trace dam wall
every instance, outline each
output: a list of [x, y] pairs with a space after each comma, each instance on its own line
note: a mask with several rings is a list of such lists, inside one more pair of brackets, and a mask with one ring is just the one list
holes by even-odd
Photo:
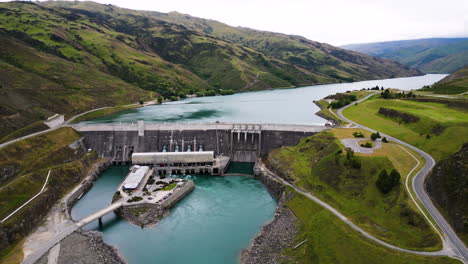
[[228, 124], [224, 123], [208, 124], [144, 124], [140, 123], [133, 125], [85, 125], [80, 124], [73, 127], [84, 137], [83, 142], [87, 148], [96, 151], [100, 157], [110, 158], [117, 162], [130, 162], [132, 152], [159, 152], [166, 151], [171, 152], [176, 150], [183, 151], [197, 151], [201, 149], [207, 151], [214, 151], [215, 155], [231, 156], [231, 161], [246, 162], [254, 162], [260, 157], [274, 149], [297, 144], [301, 138], [315, 134], [327, 128], [322, 126], [282, 125], [273, 124], [269, 125], [239, 124]]

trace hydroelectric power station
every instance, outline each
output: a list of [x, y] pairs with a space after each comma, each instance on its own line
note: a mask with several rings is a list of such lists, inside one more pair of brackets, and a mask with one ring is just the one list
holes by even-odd
[[301, 138], [312, 135], [328, 128], [324, 126], [278, 124], [242, 124], [220, 123], [146, 123], [141, 121], [133, 124], [85, 124], [81, 123], [72, 126], [83, 135], [83, 143], [86, 148], [97, 152], [100, 157], [112, 159], [114, 163], [129, 163], [153, 166], [155, 174], [206, 173], [214, 175], [222, 175], [229, 162], [254, 162], [274, 149], [297, 144]]

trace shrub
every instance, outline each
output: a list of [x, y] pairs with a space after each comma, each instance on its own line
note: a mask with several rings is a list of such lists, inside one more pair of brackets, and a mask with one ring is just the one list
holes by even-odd
[[382, 142], [387, 143], [388, 143], [388, 141], [385, 136], [384, 138], [383, 136], [382, 141]]
[[360, 169], [362, 165], [361, 164], [360, 160], [359, 160], [356, 158], [354, 158], [353, 160], [352, 158], [351, 165], [354, 169]]
[[368, 142], [364, 143], [366, 144], [362, 144], [359, 146], [367, 148], [372, 148], [372, 143]]
[[353, 135], [355, 138], [363, 138], [364, 136], [362, 133], [358, 132], [354, 132]]
[[431, 137], [428, 133], [426, 136], [426, 139], [430, 139]]
[[379, 138], [381, 138], [380, 134], [379, 133], [379, 132], [375, 133], [372, 133], [371, 136], [371, 140], [374, 141]]

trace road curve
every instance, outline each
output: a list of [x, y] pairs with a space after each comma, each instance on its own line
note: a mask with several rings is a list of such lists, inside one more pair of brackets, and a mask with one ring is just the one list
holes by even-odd
[[410, 250], [402, 248], [392, 245], [377, 238], [373, 236], [355, 224], [333, 207], [318, 198], [314, 196], [308, 192], [301, 189], [295, 185], [290, 183], [277, 175], [266, 167], [263, 163], [260, 162], [259, 165], [262, 170], [270, 176], [278, 180], [284, 184], [291, 187], [296, 191], [302, 194], [313, 201], [320, 205], [332, 213], [343, 221], [347, 224], [352, 228], [357, 231], [364, 236], [373, 241], [388, 248], [403, 252], [420, 255], [431, 256], [447, 256], [458, 257], [453, 255], [452, 251], [444, 247], [442, 250], [436, 251], [420, 251]]
[[[464, 263], [468, 263], [468, 251], [464, 244], [456, 234], [446, 220], [435, 207], [426, 191], [425, 192], [424, 183], [425, 179], [435, 165], [434, 159], [428, 154], [422, 150], [394, 137], [378, 132], [383, 136], [390, 140], [400, 144], [420, 154], [425, 159], [425, 164], [423, 168], [417, 172], [417, 173], [413, 178], [412, 187], [416, 194], [416, 196], [432, 217], [441, 230], [445, 240], [444, 243], [444, 249], [453, 251], [452, 256], [461, 259]], [[338, 109], [337, 114], [345, 121], [358, 127], [373, 132], [377, 131], [361, 125], [347, 118], [343, 115], [342, 111], [352, 106], [356, 103], [359, 103], [378, 93], [372, 93], [354, 103], [353, 103]]]

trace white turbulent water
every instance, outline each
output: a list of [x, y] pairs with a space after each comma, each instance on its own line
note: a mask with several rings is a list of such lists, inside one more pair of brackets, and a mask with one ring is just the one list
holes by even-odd
[[321, 125], [325, 123], [324, 119], [313, 114], [320, 110], [313, 102], [334, 93], [378, 86], [388, 88], [395, 88], [408, 91], [420, 88], [425, 85], [431, 85], [446, 76], [445, 74], [429, 74], [424, 76], [367, 81], [348, 83], [320, 85], [297, 88], [268, 90], [264, 91], [240, 93], [232, 95], [194, 98], [152, 106], [134, 109], [86, 122], [87, 123], [131, 123], [140, 120], [151, 123], [172, 122], [212, 122], [216, 121], [238, 123], [275, 123], [298, 124], [310, 124]]

